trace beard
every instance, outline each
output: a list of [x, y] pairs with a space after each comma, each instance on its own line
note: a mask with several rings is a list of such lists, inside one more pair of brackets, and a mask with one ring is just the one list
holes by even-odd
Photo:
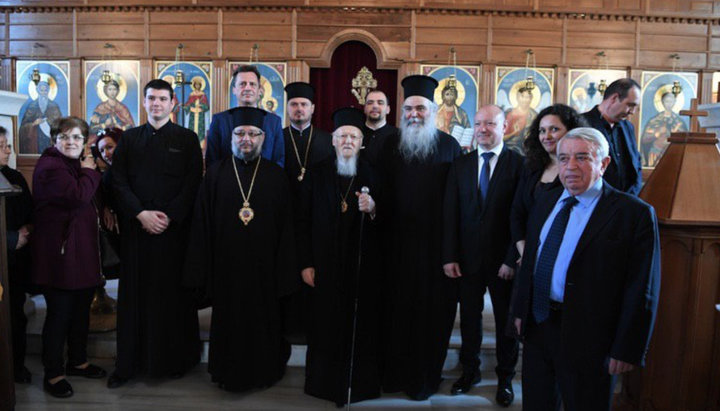
[[437, 131], [435, 125], [436, 114], [432, 113], [423, 120], [415, 119], [404, 120], [400, 126], [401, 137], [399, 147], [400, 153], [405, 159], [410, 160], [414, 159], [423, 160], [433, 153], [435, 149], [435, 143], [437, 140]]
[[342, 176], [349, 177], [354, 177], [357, 173], [357, 156], [354, 156], [348, 159], [341, 157], [337, 157], [336, 162], [337, 169], [337, 173]]
[[261, 143], [253, 150], [249, 152], [245, 152], [241, 151], [240, 147], [232, 143], [232, 149], [233, 155], [237, 158], [246, 162], [251, 162], [260, 156], [262, 147]]

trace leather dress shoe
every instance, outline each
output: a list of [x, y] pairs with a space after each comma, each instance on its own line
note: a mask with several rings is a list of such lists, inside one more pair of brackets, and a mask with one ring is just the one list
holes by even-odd
[[501, 382], [498, 384], [498, 388], [496, 396], [496, 400], [498, 404], [504, 407], [509, 407], [512, 403], [514, 399], [514, 393], [511, 382]]
[[88, 366], [84, 368], [79, 368], [72, 366], [68, 365], [66, 368], [66, 375], [73, 376], [81, 376], [87, 378], [94, 379], [98, 379], [103, 378], [108, 374], [105, 370], [100, 367], [93, 364], [88, 364]]
[[14, 373], [14, 379], [15, 383], [26, 384], [30, 384], [32, 381], [32, 375], [30, 371], [27, 369], [28, 368], [23, 366], [22, 370], [19, 372]]
[[465, 371], [461, 376], [452, 386], [451, 390], [451, 394], [454, 395], [466, 393], [470, 391], [473, 386], [481, 381], [481, 374], [479, 371], [467, 373]]
[[73, 395], [73, 390], [71, 384], [64, 378], [54, 383], [56, 384], [51, 384], [48, 380], [44, 380], [44, 389], [51, 395], [58, 398], [67, 398]]
[[128, 379], [120, 376], [116, 373], [112, 373], [108, 379], [107, 383], [107, 387], [111, 389], [117, 388], [123, 385], [128, 382]]

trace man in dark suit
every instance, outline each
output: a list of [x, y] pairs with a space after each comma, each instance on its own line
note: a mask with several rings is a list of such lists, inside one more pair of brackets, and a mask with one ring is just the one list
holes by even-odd
[[642, 186], [642, 171], [641, 158], [637, 145], [634, 126], [627, 118], [634, 113], [639, 106], [640, 100], [640, 85], [629, 77], [615, 81], [609, 85], [605, 92], [603, 101], [588, 112], [582, 114], [590, 125], [604, 135], [609, 145], [609, 153], [612, 160], [608, 166], [603, 176], [604, 180], [618, 190], [634, 195], [638, 194]]
[[523, 408], [527, 410], [559, 410], [561, 399], [565, 410], [610, 410], [613, 388], [617, 375], [643, 365], [656, 314], [660, 281], [660, 251], [656, 216], [652, 207], [635, 197], [614, 189], [601, 178], [610, 162], [607, 142], [601, 133], [591, 128], [576, 128], [567, 133], [558, 144], [559, 177], [564, 187], [563, 191], [539, 201], [529, 215], [526, 248], [516, 283], [517, 291], [511, 308], [516, 332], [524, 337], [523, 360]]
[[444, 273], [451, 278], [457, 278], [460, 299], [462, 343], [460, 361], [463, 367], [463, 374], [452, 386], [452, 394], [466, 393], [476, 383], [480, 381], [480, 360], [479, 355], [482, 338], [482, 314], [485, 290], [489, 288], [496, 324], [498, 389], [496, 399], [500, 405], [509, 406], [514, 398], [512, 383], [518, 356], [518, 342], [504, 333], [507, 322], [515, 265], [517, 254], [511, 240], [509, 215], [514, 195], [523, 167], [523, 157], [503, 145], [503, 137], [507, 124], [503, 110], [496, 105], [486, 105], [478, 110], [474, 120], [474, 133], [479, 149], [457, 159], [451, 166], [446, 187], [444, 211]]
[[[208, 169], [215, 162], [231, 156], [231, 147], [233, 124], [233, 117], [230, 109], [213, 115], [207, 138], [207, 146], [205, 156], [205, 165]], [[233, 92], [237, 99], [239, 107], [257, 107], [260, 96], [259, 92], [261, 79], [261, 75], [256, 67], [252, 65], [243, 65], [234, 71], [232, 76]], [[279, 116], [269, 112], [265, 116], [262, 129], [265, 134], [264, 142], [262, 148], [262, 157], [274, 162], [283, 167], [285, 159], [285, 150], [282, 131], [282, 122]]]

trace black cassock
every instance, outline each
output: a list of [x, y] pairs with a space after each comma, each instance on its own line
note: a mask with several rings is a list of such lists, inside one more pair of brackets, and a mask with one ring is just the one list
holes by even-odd
[[[334, 151], [331, 134], [314, 126], [308, 126], [301, 132], [291, 126], [283, 128], [283, 133], [285, 148], [285, 169], [290, 187], [291, 197], [296, 217], [301, 189], [305, 184], [305, 180], [299, 182], [298, 178], [301, 174], [301, 168], [304, 163], [306, 151], [308, 153], [306, 171], [329, 157], [334, 157]], [[306, 343], [306, 335], [309, 319], [309, 287], [303, 283], [297, 292], [283, 300], [283, 311], [284, 333], [296, 344]], [[297, 147], [297, 155], [293, 142]], [[299, 153], [300, 163], [297, 161]], [[310, 145], [308, 152], [308, 141]]]
[[441, 258], [442, 242], [442, 208], [447, 174], [452, 161], [461, 155], [461, 148], [455, 139], [445, 133], [438, 131], [439, 135], [433, 154], [423, 161], [403, 159], [398, 150], [399, 135], [389, 136], [379, 162], [383, 188], [381, 199], [382, 207], [378, 207], [378, 216], [383, 224], [387, 265], [387, 289], [384, 301], [386, 314], [383, 346], [385, 358], [383, 388], [385, 392], [403, 391], [412, 398], [423, 400], [437, 391], [457, 306], [457, 295], [455, 282], [444, 275]]
[[[300, 215], [298, 219], [298, 256], [300, 268], [315, 267], [315, 287], [310, 290], [310, 314], [306, 368], [305, 393], [341, 404], [347, 402], [347, 394], [355, 296], [358, 295], [358, 316], [351, 402], [380, 397], [379, 355], [380, 309], [379, 304], [380, 272], [375, 224], [366, 214], [363, 226], [362, 259], [358, 294], [356, 284], [361, 214], [358, 209], [357, 193], [366, 185], [372, 194], [376, 190], [369, 166], [362, 159], [358, 164], [358, 174], [354, 179], [337, 175], [334, 155], [311, 171], [301, 193]], [[347, 192], [347, 212], [341, 212], [341, 201]]]
[[[161, 377], [187, 370], [198, 363], [200, 358], [200, 342], [197, 311], [189, 291], [181, 286], [182, 273], [193, 206], [198, 187], [202, 178], [202, 154], [196, 133], [169, 122], [157, 130], [147, 124], [125, 131], [115, 151], [112, 169], [112, 185], [115, 203], [121, 218], [121, 255], [122, 265], [119, 284], [116, 373], [123, 378], [129, 378], [138, 373]], [[144, 210], [156, 210], [164, 212], [171, 220], [167, 229], [159, 235], [146, 233], [135, 216]]]
[[283, 168], [262, 158], [249, 201], [255, 215], [246, 226], [239, 218], [239, 212], [243, 205], [243, 199], [233, 168], [234, 161], [247, 196], [258, 159], [248, 164], [232, 156], [210, 166], [199, 192], [196, 204], [186, 265], [184, 282], [187, 286], [205, 289], [213, 307], [212, 313], [208, 370], [214, 382], [222, 384], [228, 390], [237, 391], [270, 386], [282, 378], [291, 349], [281, 333], [280, 298], [297, 289], [300, 279], [295, 260], [294, 232], [287, 179]]

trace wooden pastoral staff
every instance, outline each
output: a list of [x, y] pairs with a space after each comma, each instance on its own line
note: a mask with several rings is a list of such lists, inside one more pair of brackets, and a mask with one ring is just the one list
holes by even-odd
[[707, 112], [698, 110], [695, 98], [690, 109], [679, 113], [691, 117], [691, 132], [671, 133], [670, 144], [640, 193], [640, 197], [655, 207], [660, 229], [662, 279], [657, 319], [645, 367], [626, 376], [623, 383], [622, 404], [645, 410], [720, 410], [720, 313], [714, 308], [720, 300], [720, 155], [715, 134], [698, 129], [698, 116], [707, 116]]

